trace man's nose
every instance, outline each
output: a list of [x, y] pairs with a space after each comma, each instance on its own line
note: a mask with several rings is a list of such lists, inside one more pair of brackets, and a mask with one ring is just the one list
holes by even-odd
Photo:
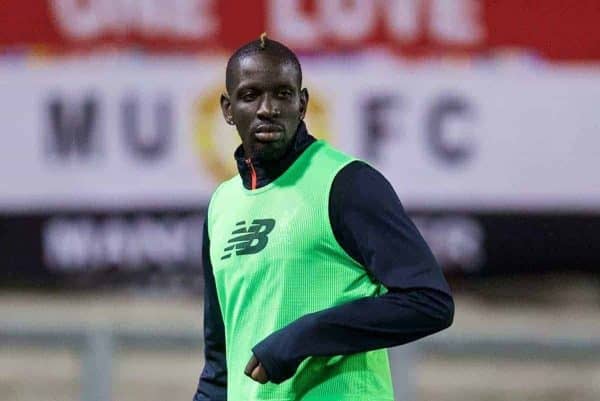
[[279, 113], [274, 103], [272, 98], [269, 94], [265, 94], [262, 98], [259, 107], [257, 111], [257, 116], [263, 118], [270, 118], [274, 117]]

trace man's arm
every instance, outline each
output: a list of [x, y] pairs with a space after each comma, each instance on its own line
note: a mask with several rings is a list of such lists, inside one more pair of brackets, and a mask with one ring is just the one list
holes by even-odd
[[227, 395], [226, 389], [227, 383], [227, 372], [225, 350], [225, 338], [224, 325], [217, 295], [209, 252], [210, 246], [210, 242], [208, 234], [208, 223], [206, 218], [204, 223], [202, 251], [204, 279], [205, 279], [204, 296], [204, 337], [205, 343], [204, 347], [205, 359], [205, 364], [199, 380], [197, 391], [194, 397], [193, 401], [227, 401]]
[[362, 299], [304, 316], [280, 330], [273, 333], [253, 348], [254, 354], [266, 370], [269, 380], [278, 383], [290, 378], [304, 359], [310, 356], [345, 355], [404, 344], [434, 333], [450, 326], [453, 319], [454, 305], [449, 288], [437, 263], [425, 241], [408, 217], [392, 187], [379, 172], [361, 162], [353, 162], [340, 171], [334, 181], [330, 195], [329, 211], [332, 228], [336, 238], [344, 250], [354, 259], [366, 268], [376, 281], [382, 283], [389, 291], [384, 295]]

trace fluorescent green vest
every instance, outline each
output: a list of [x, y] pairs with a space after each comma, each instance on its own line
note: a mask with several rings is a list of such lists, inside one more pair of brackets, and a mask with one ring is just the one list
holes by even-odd
[[393, 395], [387, 349], [345, 356], [327, 357], [311, 357], [305, 360], [292, 378], [280, 384], [259, 384], [244, 375], [243, 371], [252, 354], [251, 348], [272, 333], [305, 315], [361, 298], [378, 295], [385, 292], [384, 288], [370, 279], [365, 269], [351, 258], [338, 244], [332, 232], [328, 211], [329, 193], [334, 178], [340, 169], [353, 160], [320, 140], [309, 146], [287, 171], [270, 184], [255, 190], [244, 189], [239, 175], [221, 184], [211, 199], [208, 216], [211, 260], [226, 333], [228, 380], [228, 401], [278, 400], [283, 401], [393, 401]]

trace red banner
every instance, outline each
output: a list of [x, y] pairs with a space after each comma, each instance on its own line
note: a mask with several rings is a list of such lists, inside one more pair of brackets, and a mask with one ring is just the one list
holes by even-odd
[[546, 59], [562, 61], [600, 61], [600, 2], [596, 0], [565, 1], [561, 0], [391, 0], [384, 1], [350, 0], [251, 0], [240, 1], [196, 0], [1, 0], [0, 5], [0, 50], [40, 49], [52, 53], [125, 48], [156, 52], [202, 52], [233, 49], [264, 31], [299, 51], [354, 51], [383, 46], [405, 57], [433, 56], [484, 55], [507, 51], [525, 51]]

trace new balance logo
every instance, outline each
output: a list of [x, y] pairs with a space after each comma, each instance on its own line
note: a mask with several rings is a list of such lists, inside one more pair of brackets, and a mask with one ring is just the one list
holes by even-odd
[[236, 229], [231, 233], [234, 237], [228, 240], [228, 244], [232, 244], [223, 249], [225, 253], [220, 260], [226, 259], [232, 256], [234, 249], [236, 255], [245, 255], [258, 253], [264, 249], [268, 242], [268, 235], [273, 229], [275, 225], [275, 219], [254, 219], [251, 224], [247, 227], [245, 221], [236, 222]]

